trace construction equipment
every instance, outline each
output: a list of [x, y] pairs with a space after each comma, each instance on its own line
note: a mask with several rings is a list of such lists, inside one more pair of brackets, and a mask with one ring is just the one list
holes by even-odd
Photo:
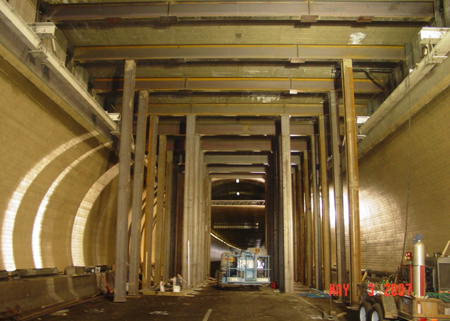
[[425, 258], [424, 246], [419, 237], [414, 246], [414, 256], [412, 262], [406, 265], [395, 274], [393, 274], [394, 280], [390, 278], [384, 279], [380, 282], [372, 282], [367, 280], [359, 285], [362, 292], [360, 307], [360, 321], [398, 320], [419, 321], [435, 321], [450, 320], [450, 257], [445, 257], [445, 252], [437, 254], [433, 257]]
[[223, 252], [221, 256], [221, 269], [216, 271], [217, 284], [220, 288], [226, 285], [261, 285], [270, 283], [270, 256], [261, 253], [259, 247], [246, 250], [239, 250], [232, 252]]

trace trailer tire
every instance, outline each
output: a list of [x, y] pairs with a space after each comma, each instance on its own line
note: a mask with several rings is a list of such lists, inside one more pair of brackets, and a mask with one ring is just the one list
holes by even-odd
[[369, 321], [369, 314], [372, 308], [372, 304], [371, 303], [367, 301], [363, 301], [360, 305], [359, 310], [359, 320], [362, 321]]
[[384, 321], [384, 313], [382, 308], [380, 304], [379, 303], [375, 303], [369, 313], [369, 316], [368, 321]]
[[217, 287], [221, 288], [223, 287], [222, 280], [222, 274], [220, 270], [216, 270], [216, 275]]

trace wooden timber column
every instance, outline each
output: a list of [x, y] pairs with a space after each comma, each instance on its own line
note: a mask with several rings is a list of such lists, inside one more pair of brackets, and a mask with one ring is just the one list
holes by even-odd
[[129, 295], [134, 296], [138, 296], [139, 284], [139, 269], [141, 261], [140, 258], [141, 241], [140, 234], [142, 207], [142, 195], [144, 180], [144, 168], [145, 146], [145, 140], [147, 121], [148, 97], [149, 97], [148, 92], [144, 90], [139, 92], [139, 102], [136, 137], [136, 152], [134, 170], [132, 209], [131, 235], [130, 240], [130, 260], [129, 283]]
[[152, 263], [153, 231], [153, 219], [154, 203], [155, 183], [156, 161], [157, 142], [158, 120], [158, 116], [151, 114], [149, 123], [148, 146], [147, 182], [146, 195], [145, 224], [144, 247], [143, 281], [143, 288], [149, 289], [153, 286], [151, 284], [152, 280]]
[[133, 116], [134, 99], [136, 64], [134, 60], [126, 60], [125, 63], [123, 93], [120, 146], [119, 159], [120, 159], [119, 170], [118, 203], [117, 213], [116, 238], [115, 278], [114, 302], [126, 302], [127, 265], [128, 249], [128, 215], [130, 208], [130, 174], [131, 152], [131, 143]]
[[290, 120], [290, 115], [281, 115], [281, 166], [282, 203], [283, 215], [283, 235], [284, 251], [283, 256], [284, 260], [283, 264], [284, 272], [284, 291], [291, 294], [294, 290], [294, 241], [293, 226], [294, 222], [293, 217], [293, 209], [291, 163]]
[[186, 282], [183, 284], [183, 288], [190, 289], [193, 285], [192, 279], [193, 269], [192, 263], [193, 257], [193, 246], [195, 234], [194, 232], [195, 212], [195, 185], [196, 171], [198, 167], [195, 162], [197, 158], [195, 154], [195, 146], [196, 116], [192, 114], [187, 115], [186, 126], [185, 157], [185, 170], [184, 193], [183, 224], [182, 257], [182, 276]]
[[348, 193], [350, 220], [350, 252], [351, 274], [351, 306], [358, 306], [359, 300], [357, 290], [357, 285], [361, 279], [361, 256], [360, 233], [359, 206], [359, 185], [358, 162], [357, 142], [356, 119], [354, 97], [353, 70], [351, 59], [343, 59], [342, 64], [342, 75], [344, 100], [346, 137], [348, 188]]

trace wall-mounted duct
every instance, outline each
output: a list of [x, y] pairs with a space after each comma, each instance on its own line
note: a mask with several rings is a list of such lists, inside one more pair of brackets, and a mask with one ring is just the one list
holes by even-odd
[[31, 81], [64, 110], [89, 131], [97, 131], [100, 135], [100, 139], [108, 143], [111, 139], [110, 131], [117, 131], [117, 126], [97, 102], [51, 51], [43, 45], [43, 41], [21, 17], [11, 8], [9, 4], [2, 0], [0, 4], [0, 25], [2, 29], [0, 36], [0, 55]]
[[446, 59], [450, 51], [450, 29], [439, 29], [446, 31], [442, 37], [435, 46], [431, 46], [429, 52], [394, 91], [380, 106], [374, 113], [366, 123], [361, 126], [360, 130], [360, 134], [366, 137], [358, 143], [358, 155], [361, 157], [383, 140], [392, 132], [425, 106], [431, 99], [437, 95], [450, 85], [450, 77], [448, 73], [450, 63], [450, 59]]

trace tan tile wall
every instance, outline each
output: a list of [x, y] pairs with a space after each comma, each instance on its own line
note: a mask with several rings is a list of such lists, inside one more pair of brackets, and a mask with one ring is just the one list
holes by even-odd
[[[37, 89], [0, 58], [0, 111], [3, 116], [0, 128], [0, 166], [2, 170], [0, 182], [0, 234], [5, 221], [6, 211], [14, 192], [30, 170], [58, 147], [75, 138], [86, 133], [85, 129], [80, 126], [50, 101]], [[46, 209], [42, 227], [42, 253], [44, 267], [56, 266], [64, 271], [65, 266], [72, 265], [71, 254], [71, 235], [73, 223], [80, 204], [87, 192], [96, 181], [111, 165], [109, 158], [116, 162], [109, 149], [103, 147], [75, 166], [55, 188]], [[13, 234], [14, 256], [17, 268], [34, 268], [32, 253], [32, 236], [33, 226], [39, 206], [50, 187], [58, 176], [71, 164], [81, 156], [99, 145], [97, 138], [90, 138], [59, 155], [42, 170], [32, 181], [22, 198], [16, 217]], [[94, 209], [89, 218], [100, 222], [88, 222], [88, 226], [94, 224], [101, 224], [102, 231], [93, 231], [88, 228], [86, 238], [91, 246], [86, 249], [89, 264], [112, 264], [115, 224], [115, 209], [116, 193], [110, 189], [117, 187], [115, 180], [103, 191], [109, 195], [99, 197], [100, 203]], [[0, 245], [0, 270], [4, 269], [4, 259], [11, 253], [3, 253]]]
[[[409, 185], [409, 201], [407, 225], [406, 251], [412, 251], [412, 237], [418, 233], [422, 234], [427, 253], [431, 254], [442, 250], [445, 244], [450, 238], [450, 88], [447, 88], [443, 93], [436, 97], [417, 115], [412, 118], [410, 130], [407, 124], [397, 131], [359, 161], [360, 181], [360, 202], [362, 261], [363, 268], [370, 268], [374, 270], [394, 271], [399, 264], [402, 257], [408, 189]], [[409, 159], [409, 146], [411, 146], [411, 158]], [[410, 176], [408, 170], [410, 161], [411, 167]], [[410, 177], [410, 185], [407, 184]]]

